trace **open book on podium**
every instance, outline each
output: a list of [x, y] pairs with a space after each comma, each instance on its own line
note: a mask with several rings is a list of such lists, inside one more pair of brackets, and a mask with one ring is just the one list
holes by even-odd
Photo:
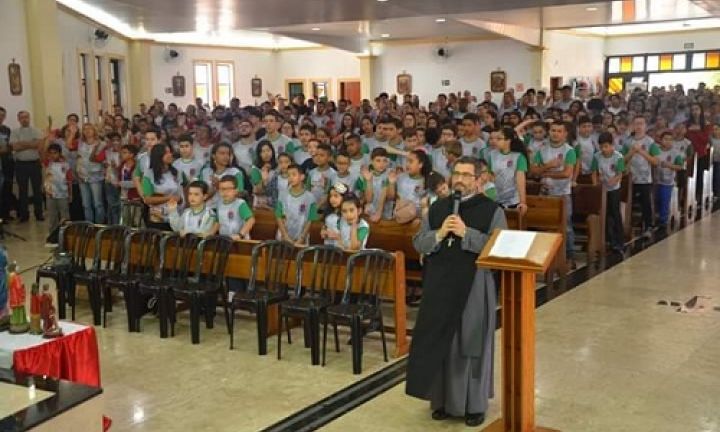
[[481, 267], [502, 270], [537, 273], [544, 273], [552, 262], [562, 243], [562, 234], [553, 233], [509, 230], [498, 230], [494, 231], [475, 263]]

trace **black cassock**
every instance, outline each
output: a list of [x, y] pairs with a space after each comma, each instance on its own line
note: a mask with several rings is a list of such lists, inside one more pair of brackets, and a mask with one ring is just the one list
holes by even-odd
[[452, 198], [439, 199], [431, 208], [421, 230], [414, 239], [415, 248], [422, 254], [426, 254], [423, 281], [423, 295], [411, 342], [406, 387], [407, 395], [432, 401], [432, 409], [443, 408], [451, 415], [484, 412], [487, 408], [487, 400], [492, 394], [492, 372], [496, 301], [494, 280], [490, 271], [476, 268], [475, 262], [493, 229], [506, 227], [504, 213], [497, 204], [483, 195], [475, 195], [461, 202], [459, 214], [468, 228], [463, 239], [456, 238], [451, 243], [446, 239], [439, 243], [435, 242], [435, 234], [452, 210]]

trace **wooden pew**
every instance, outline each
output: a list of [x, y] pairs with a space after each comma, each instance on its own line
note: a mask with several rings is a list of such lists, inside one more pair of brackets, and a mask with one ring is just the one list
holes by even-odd
[[[577, 230], [585, 233], [586, 237], [586, 249], [589, 263], [594, 261], [605, 255], [606, 189], [601, 185], [579, 184], [573, 188], [573, 195], [572, 199], [573, 207], [573, 225]], [[578, 237], [575, 238], [577, 243]]]
[[[527, 195], [527, 200], [528, 210], [525, 216], [526, 229], [538, 231], [560, 233], [563, 237], [563, 251], [565, 250], [566, 234], [566, 220], [564, 204], [563, 200], [559, 197]], [[567, 273], [567, 266], [565, 253], [559, 253], [545, 275], [546, 282], [551, 282], [554, 275], [563, 276]]]
[[[409, 347], [407, 336], [405, 293], [406, 289], [405, 280], [405, 258], [403, 252], [397, 251], [392, 253], [395, 258], [394, 269], [392, 269], [385, 285], [381, 290], [381, 299], [394, 302], [393, 318], [396, 338], [394, 356], [398, 357], [407, 354]], [[250, 279], [252, 248], [260, 242], [256, 240], [245, 240], [236, 242], [233, 250], [229, 257], [226, 276], [242, 279]], [[277, 320], [278, 309], [276, 305], [269, 309], [268, 325], [269, 335], [273, 335], [278, 331]], [[288, 285], [292, 288], [296, 283], [296, 271], [295, 261], [288, 263], [290, 267], [288, 273]], [[340, 292], [344, 289], [345, 273], [345, 265], [340, 270], [338, 291]], [[94, 255], [94, 247], [90, 246], [87, 257], [91, 259]], [[264, 270], [260, 267], [258, 274], [261, 281], [264, 276]], [[350, 256], [353, 252], [346, 252], [346, 258]], [[355, 282], [359, 285], [359, 280]]]

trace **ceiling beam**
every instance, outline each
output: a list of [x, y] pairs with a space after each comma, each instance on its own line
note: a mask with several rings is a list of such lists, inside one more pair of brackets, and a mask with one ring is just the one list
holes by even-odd
[[459, 22], [509, 38], [513, 39], [531, 46], [539, 48], [542, 47], [542, 29], [529, 27], [490, 21], [474, 19], [458, 19]]
[[350, 37], [328, 36], [320, 34], [312, 34], [293, 32], [276, 32], [271, 29], [270, 30], [273, 34], [277, 35], [319, 44], [336, 48], [354, 53], [363, 53], [369, 51], [369, 41], [364, 37]]

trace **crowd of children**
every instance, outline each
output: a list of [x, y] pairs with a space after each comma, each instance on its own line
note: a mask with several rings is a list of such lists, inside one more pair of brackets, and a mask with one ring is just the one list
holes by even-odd
[[[478, 158], [484, 164], [477, 188], [502, 206], [526, 213], [527, 182], [538, 182], [542, 193], [563, 198], [567, 212], [567, 258], [573, 259], [572, 192], [575, 183], [588, 180], [603, 184], [607, 192], [607, 238], [611, 249], [623, 250], [619, 189], [623, 173], [630, 172], [636, 200], [641, 206], [644, 233], [668, 223], [670, 199], [677, 175], [684, 175], [688, 158], [695, 152], [700, 162], [720, 167], [720, 92], [702, 87], [687, 92], [679, 85], [670, 91], [662, 88], [604, 97], [573, 98], [568, 87], [559, 89], [552, 100], [530, 88], [516, 103], [513, 91], [505, 92], [500, 108], [490, 98], [478, 103], [472, 96], [442, 95], [425, 106], [409, 94], [399, 98], [383, 94], [354, 106], [350, 101], [306, 101], [301, 94], [290, 103], [280, 98], [243, 108], [235, 98], [229, 107], [208, 108], [200, 101], [183, 109], [157, 101], [127, 120], [119, 106], [95, 123], [79, 124], [78, 115], [70, 114], [64, 127], [48, 133], [45, 150], [47, 206], [53, 227], [64, 219], [83, 219], [98, 223], [120, 223], [123, 201], [142, 200], [147, 207], [146, 225], [158, 228], [202, 235], [220, 233], [238, 239], [251, 237], [255, 209], [272, 209], [279, 225], [277, 238], [306, 245], [311, 222], [324, 218], [322, 237], [326, 243], [352, 249], [365, 247], [371, 224], [387, 219], [406, 224], [421, 216], [438, 197], [448, 196], [453, 163], [463, 155]], [[720, 189], [720, 176], [715, 176], [715, 193]]]

